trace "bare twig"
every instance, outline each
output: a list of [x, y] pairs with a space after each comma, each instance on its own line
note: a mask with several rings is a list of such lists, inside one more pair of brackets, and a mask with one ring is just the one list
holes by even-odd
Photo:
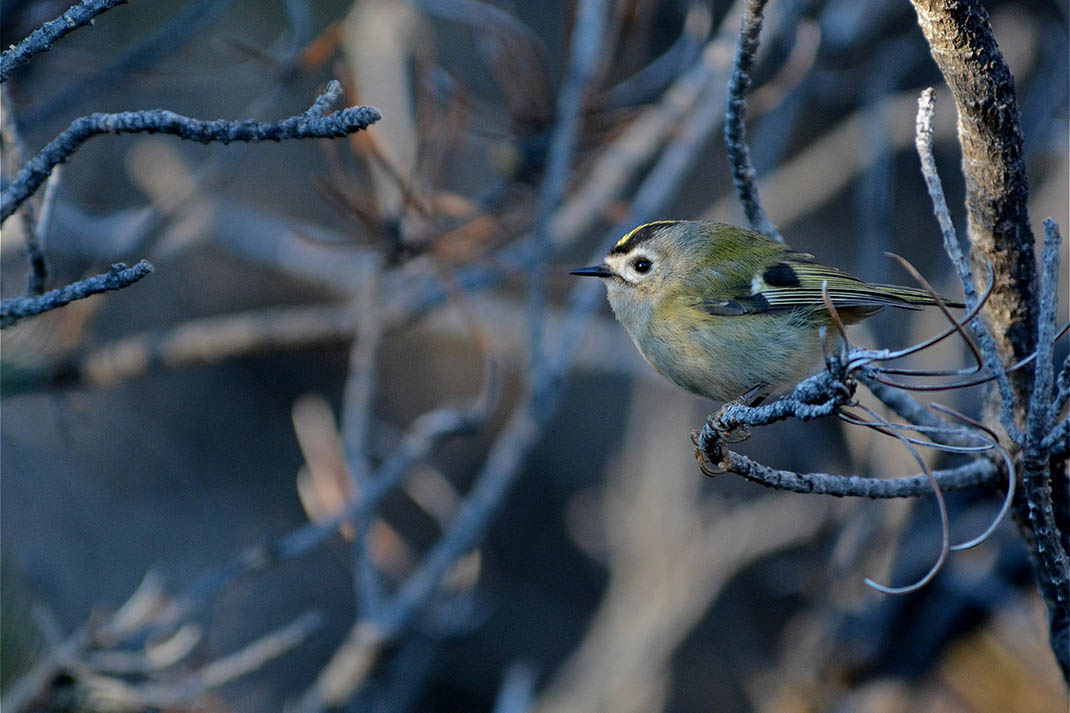
[[274, 350], [298, 349], [312, 344], [343, 343], [351, 339], [360, 319], [352, 304], [337, 305], [318, 304], [309, 306], [270, 308], [195, 319], [169, 329], [155, 330], [125, 338], [96, 348], [59, 366], [51, 380], [58, 384], [70, 382], [92, 386], [105, 387], [144, 375], [151, 369], [176, 369]]
[[[860, 174], [873, 166], [877, 156], [865, 151], [844, 151], [843, 147], [866, 143], [867, 126], [864, 112], [855, 112], [830, 128], [798, 152], [764, 174], [762, 178], [762, 204], [769, 213], [777, 216], [781, 226], [795, 222], [837, 199], [857, 181]], [[917, 108], [917, 93], [911, 90], [884, 97], [874, 108], [874, 112], [890, 118], [889, 149], [895, 151], [914, 144], [913, 122]], [[739, 200], [734, 191], [722, 197], [702, 213], [701, 218], [709, 220], [720, 220], [739, 211]], [[953, 136], [954, 124], [950, 117], [937, 116], [935, 130], [938, 136]], [[821, 176], [821, 181], [812, 180], [815, 175]], [[950, 94], [943, 90], [942, 95], [950, 98]]]
[[67, 34], [81, 27], [92, 23], [94, 17], [120, 4], [125, 4], [128, 0], [84, 0], [80, 3], [71, 7], [59, 17], [45, 23], [16, 45], [0, 54], [0, 82], [4, 82], [14, 69], [28, 62], [36, 55], [49, 50], [53, 44]]
[[669, 49], [640, 70], [603, 93], [602, 98], [606, 106], [613, 108], [634, 106], [650, 100], [673, 82], [678, 80], [699, 56], [710, 30], [712, 19], [709, 8], [701, 2], [693, 2], [687, 11], [680, 34]]
[[929, 437], [939, 443], [950, 445], [966, 445], [971, 441], [965, 434], [954, 432], [943, 432], [938, 429], [946, 428], [946, 423], [925, 406], [903, 390], [889, 385], [872, 377], [868, 369], [859, 370], [858, 378], [879, 400], [908, 422], [920, 426], [928, 427], [935, 430], [929, 432]]
[[62, 178], [63, 172], [61, 167], [55, 167], [47, 180], [39, 211], [32, 235], [27, 235], [27, 252], [32, 272], [28, 278], [27, 293], [32, 294], [41, 294], [47, 286], [50, 271], [45, 250], [45, 244], [49, 233], [54, 212], [56, 198]]
[[758, 49], [759, 37], [762, 25], [762, 14], [767, 0], [745, 0], [742, 24], [739, 34], [738, 47], [730, 81], [724, 132], [728, 155], [738, 196], [751, 228], [783, 242], [782, 236], [766, 215], [760, 201], [755, 170], [750, 158], [750, 150], [746, 143], [745, 121], [746, 103], [744, 96], [751, 85], [750, 75]]
[[[27, 280], [27, 294], [32, 295], [39, 295], [46, 289], [48, 277], [48, 263], [43, 248], [43, 242], [47, 233], [60, 173], [58, 168], [50, 178], [42, 204], [40, 221], [38, 220], [32, 204], [24, 202], [21, 214], [26, 253], [30, 268]], [[12, 101], [7, 86], [3, 84], [0, 88], [0, 133], [6, 155], [5, 166], [18, 167], [22, 164], [24, 147], [20, 135]]]
[[[932, 150], [932, 121], [935, 105], [935, 92], [930, 88], [922, 92], [918, 100], [915, 143], [921, 162], [921, 168], [943, 236], [943, 244], [957, 271], [964, 291], [967, 308], [972, 312], [977, 308], [979, 302], [971, 268], [962, 252], [947, 206]], [[1001, 423], [1015, 441], [1020, 442], [1022, 436], [1015, 419], [1016, 397], [998, 352], [995, 341], [985, 325], [979, 318], [971, 322], [971, 326], [982, 348], [985, 364], [995, 376], [1001, 398], [1000, 411]]]
[[[368, 440], [373, 420], [373, 405], [377, 375], [377, 359], [383, 331], [380, 291], [382, 263], [377, 259], [371, 259], [364, 270], [361, 292], [358, 296], [355, 307], [358, 314], [358, 330], [351, 347], [348, 378], [345, 386], [342, 425], [343, 438], [353, 493], [360, 493], [367, 485], [372, 470], [368, 445]], [[381, 575], [370, 558], [368, 534], [371, 526], [371, 519], [361, 525], [361, 534], [353, 544], [355, 587], [364, 616], [375, 616], [380, 608], [382, 593]]]
[[122, 289], [136, 283], [153, 271], [152, 265], [144, 260], [128, 268], [122, 263], [114, 264], [109, 272], [84, 279], [60, 288], [35, 296], [4, 299], [0, 304], [0, 329], [8, 327], [23, 318], [38, 315], [61, 307], [71, 302], [104, 292]]
[[[1045, 222], [1045, 241], [1043, 253], [1037, 340], [1038, 347], [1032, 396], [1028, 407], [1025, 433], [1022, 445], [1022, 474], [1028, 515], [1034, 540], [1034, 556], [1040, 563], [1047, 586], [1041, 587], [1053, 615], [1052, 630], [1053, 637], [1070, 622], [1070, 600], [1065, 589], [1070, 578], [1070, 562], [1062, 544], [1052, 504], [1052, 477], [1061, 477], [1050, 468], [1050, 452], [1042, 446], [1051, 429], [1050, 410], [1052, 397], [1054, 333], [1058, 285], [1060, 235], [1055, 221], [1049, 218]], [[1065, 671], [1070, 661], [1070, 653], [1065, 656], [1062, 662]], [[1060, 611], [1061, 620], [1053, 614]]]
[[481, 426], [496, 403], [499, 383], [493, 371], [488, 377], [482, 393], [470, 404], [463, 408], [438, 408], [424, 414], [414, 420], [396, 448], [372, 475], [362, 497], [351, 500], [344, 509], [329, 518], [306, 524], [278, 540], [249, 548], [234, 559], [208, 572], [185, 591], [172, 615], [172, 619], [184, 616], [191, 610], [201, 606], [213, 595], [232, 581], [253, 572], [269, 568], [278, 562], [299, 557], [325, 542], [337, 532], [344, 522], [362, 523], [373, 516], [385, 497], [391, 493], [415, 465], [428, 456], [437, 445], [449, 437], [473, 432]]
[[1064, 417], [1062, 421], [1052, 428], [1051, 432], [1047, 435], [1041, 443], [1041, 448], [1048, 451], [1050, 455], [1053, 459], [1064, 459], [1070, 451], [1070, 442], [1070, 417]]
[[[728, 471], [742, 476], [748, 480], [767, 487], [799, 493], [811, 493], [844, 497], [887, 498], [922, 497], [932, 493], [931, 483], [924, 473], [915, 475], [891, 478], [878, 478], [854, 475], [850, 476], [815, 473], [805, 474], [771, 468], [733, 451], [728, 451]], [[942, 490], [947, 491], [998, 486], [1000, 473], [993, 463], [983, 459], [978, 459], [965, 465], [954, 468], [932, 471]]]
[[546, 169], [535, 210], [535, 219], [531, 240], [534, 254], [528, 272], [529, 300], [530, 356], [529, 369], [532, 382], [540, 382], [546, 370], [543, 355], [543, 336], [546, 295], [546, 265], [552, 243], [549, 233], [555, 212], [563, 200], [568, 183], [574, 150], [581, 128], [583, 102], [596, 69], [605, 26], [608, 3], [604, 0], [585, 0], [578, 5], [570, 46], [570, 63], [557, 98], [555, 124], [548, 152]]
[[[150, 110], [112, 114], [93, 114], [79, 118], [24, 166], [0, 196], [0, 221], [7, 219], [22, 202], [36, 191], [48, 176], [54, 166], [70, 158], [86, 140], [100, 134], [141, 133], [166, 133], [202, 143], [239, 141], [253, 142], [311, 138], [338, 138], [366, 128], [381, 118], [377, 108], [357, 105], [322, 117], [323, 100], [320, 96], [306, 113], [276, 122], [240, 121], [202, 121], [164, 110]], [[329, 97], [337, 97], [341, 89], [333, 82], [324, 94]]]
[[738, 14], [734, 9], [729, 12], [711, 40], [705, 46], [698, 61], [666, 90], [658, 103], [641, 111], [622, 134], [592, 160], [590, 170], [555, 216], [551, 233], [558, 249], [573, 242], [597, 223], [608, 212], [612, 202], [643, 166], [647, 164], [704, 96], [710, 101], [709, 92], [719, 93], [723, 80], [723, 67], [731, 53], [735, 35], [734, 25]]
[[[1064, 361], [1055, 380], [1055, 392], [1052, 399], [1049, 418], [1053, 422], [1057, 419], [1065, 406], [1070, 399], [1070, 356], [1064, 360]], [[1070, 324], [1063, 327], [1058, 334], [1065, 335], [1070, 325]], [[1057, 339], [1062, 337], [1057, 335]]]
[[266, 664], [297, 647], [324, 624], [324, 615], [314, 612], [307, 612], [288, 624], [248, 644], [238, 651], [209, 663], [179, 682], [163, 684], [150, 683], [132, 688], [132, 703], [137, 706], [167, 708], [196, 700], [209, 692], [261, 668]]

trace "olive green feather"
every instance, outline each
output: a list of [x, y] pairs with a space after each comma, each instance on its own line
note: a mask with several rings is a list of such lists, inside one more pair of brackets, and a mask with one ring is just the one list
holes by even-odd
[[[792, 250], [762, 234], [727, 225], [707, 247], [709, 264], [717, 266], [705, 275], [705, 280], [732, 285], [733, 296], [716, 300], [702, 299], [700, 307], [712, 315], [731, 316], [795, 309], [812, 310], [816, 319], [826, 321], [827, 315], [823, 295], [826, 283], [829, 298], [846, 324], [856, 322], [886, 307], [915, 310], [921, 306], [937, 304], [932, 296], [924, 290], [893, 285], [872, 284], [841, 270], [817, 263], [811, 254]], [[961, 303], [945, 300], [947, 306], [962, 307]]]

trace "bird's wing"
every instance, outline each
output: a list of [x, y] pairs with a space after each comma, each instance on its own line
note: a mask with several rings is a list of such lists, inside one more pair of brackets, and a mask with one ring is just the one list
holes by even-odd
[[[847, 316], [860, 318], [886, 307], [917, 310], [919, 306], [935, 304], [933, 297], [923, 290], [896, 286], [871, 284], [841, 270], [816, 263], [811, 255], [787, 250], [782, 260], [752, 275], [749, 283], [740, 282], [736, 287], [736, 293], [729, 299], [704, 301], [702, 308], [712, 315], [732, 316], [798, 308], [824, 309], [823, 286], [827, 284], [828, 295], [834, 306], [853, 311]], [[953, 307], [958, 303], [948, 302]]]

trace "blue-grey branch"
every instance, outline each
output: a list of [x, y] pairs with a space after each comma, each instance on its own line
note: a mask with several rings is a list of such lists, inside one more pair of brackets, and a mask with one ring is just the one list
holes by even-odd
[[762, 14], [767, 0], [746, 0], [735, 61], [728, 88], [728, 98], [724, 129], [727, 152], [737, 193], [751, 228], [783, 242], [782, 236], [766, 215], [762, 207], [757, 186], [757, 179], [746, 140], [745, 122], [746, 104], [744, 96], [752, 84], [750, 75], [758, 49], [763, 18]]
[[[748, 480], [767, 487], [800, 493], [829, 495], [841, 497], [894, 498], [925, 496], [933, 494], [932, 484], [925, 474], [891, 478], [883, 478], [815, 473], [805, 474], [771, 468], [730, 450], [727, 454], [727, 471], [740, 475]], [[993, 462], [983, 459], [977, 459], [967, 464], [954, 468], [932, 471], [942, 491], [986, 487], [996, 487], [1002, 477]]]
[[1037, 559], [1042, 567], [1049, 586], [1041, 591], [1055, 600], [1059, 609], [1048, 606], [1053, 618], [1060, 609], [1063, 625], [1070, 620], [1070, 600], [1066, 588], [1070, 575], [1070, 558], [1062, 545], [1052, 499], [1052, 475], [1049, 464], [1051, 453], [1042, 446], [1051, 429], [1050, 414], [1053, 379], [1053, 355], [1058, 286], [1060, 233], [1054, 219], [1045, 220], [1045, 240], [1043, 253], [1036, 341], [1037, 349], [1032, 394], [1028, 405], [1025, 434], [1022, 443], [1022, 481], [1025, 493], [1026, 512], [1032, 527]]
[[128, 0], [84, 0], [70, 8], [59, 17], [45, 23], [16, 45], [0, 54], [0, 82], [6, 81], [11, 72], [16, 68], [28, 62], [36, 55], [49, 50], [55, 42], [71, 32], [92, 22], [93, 18], [117, 5], [125, 4]]
[[153, 271], [152, 265], [143, 259], [131, 268], [122, 263], [113, 264], [109, 272], [87, 278], [40, 295], [6, 299], [0, 302], [0, 329], [11, 326], [20, 319], [40, 314], [63, 306], [71, 302], [104, 292], [122, 289], [131, 285], [143, 278]]
[[834, 361], [829, 364], [827, 369], [801, 382], [788, 394], [767, 404], [759, 406], [748, 406], [741, 403], [729, 403], [714, 417], [709, 420], [700, 433], [699, 445], [717, 440], [727, 431], [754, 426], [763, 426], [792, 418], [808, 421], [833, 414], [852, 398], [855, 386], [853, 381], [848, 376], [842, 362]]
[[[933, 210], [941, 229], [944, 249], [954, 265], [963, 288], [967, 309], [972, 312], [978, 303], [979, 299], [969, 262], [963, 253], [949, 212], [933, 153], [933, 131], [932, 122], [935, 109], [935, 91], [930, 87], [922, 92], [918, 101], [915, 142], [923, 176], [933, 205]], [[981, 318], [976, 316], [969, 324], [982, 350], [985, 365], [995, 376], [1000, 396], [1000, 420], [1008, 434], [1017, 442], [1021, 443], [1022, 435], [1015, 418], [1016, 395], [998, 351], [995, 339]]]
[[[350, 107], [324, 116], [320, 115], [325, 108], [322, 97], [305, 113], [276, 122], [214, 120], [210, 121], [199, 120], [160, 109], [109, 114], [97, 113], [75, 119], [68, 128], [23, 166], [13, 181], [0, 195], [0, 221], [6, 220], [24, 200], [34, 193], [47, 178], [54, 166], [70, 158], [87, 139], [102, 134], [142, 133], [164, 133], [203, 143], [253, 142], [313, 138], [339, 138], [367, 128], [382, 117], [375, 107], [361, 106]], [[336, 96], [337, 90], [332, 82], [325, 95]]]

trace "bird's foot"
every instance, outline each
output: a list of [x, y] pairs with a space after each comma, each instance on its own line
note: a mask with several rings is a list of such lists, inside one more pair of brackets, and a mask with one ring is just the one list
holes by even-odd
[[700, 430], [692, 430], [691, 437], [695, 447], [695, 456], [701, 471], [705, 476], [712, 477], [727, 472], [729, 468], [729, 454], [726, 442], [719, 437], [715, 432], [704, 429]]
[[728, 418], [729, 411], [737, 406], [752, 407], [761, 402], [764, 398], [759, 394], [763, 386], [757, 386], [737, 398], [725, 403], [716, 413], [708, 418], [707, 423], [717, 434], [720, 439], [728, 443], [737, 443], [747, 440], [751, 435], [751, 431], [748, 425], [737, 420]]
[[737, 406], [754, 407], [761, 403], [765, 397], [766, 384], [759, 384], [737, 398], [724, 404], [716, 413], [708, 417], [704, 429], [692, 431], [692, 441], [696, 447], [695, 454], [701, 470], [707, 477], [721, 474], [730, 470], [730, 455], [727, 445], [743, 442], [752, 435], [749, 425], [738, 420], [728, 418], [729, 410]]

